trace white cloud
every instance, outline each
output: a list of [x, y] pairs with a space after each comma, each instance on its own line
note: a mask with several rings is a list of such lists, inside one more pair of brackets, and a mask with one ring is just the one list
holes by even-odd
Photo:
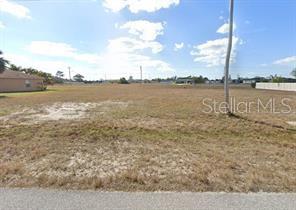
[[[115, 39], [109, 40], [109, 43], [105, 51], [100, 54], [81, 53], [70, 45], [65, 43], [59, 43], [44, 41], [34, 41], [26, 48], [33, 54], [59, 58], [62, 61], [44, 61], [36, 60], [35, 57], [29, 60], [21, 56], [15, 56], [10, 58], [13, 63], [18, 63], [25, 67], [34, 67], [54, 74], [57, 69], [65, 69], [70, 65], [62, 60], [66, 58], [85, 63], [78, 66], [71, 66], [76, 71], [88, 77], [86, 78], [95, 79], [104, 78], [104, 74], [106, 73], [108, 78], [118, 78], [123, 76], [127, 77], [131, 75], [137, 76], [139, 72], [139, 66], [142, 65], [145, 73], [154, 72], [172, 72], [173, 70], [169, 64], [161, 60], [153, 58], [154, 55], [162, 51], [163, 47], [160, 43], [153, 41], [146, 41], [129, 37], [120, 37]], [[152, 54], [152, 56], [146, 55], [144, 54]], [[91, 69], [88, 65], [87, 64], [91, 65]]]
[[97, 63], [100, 58], [99, 56], [95, 54], [83, 53], [78, 53], [78, 50], [74, 48], [70, 45], [65, 43], [60, 43], [45, 41], [34, 41], [30, 43], [30, 44], [27, 48], [30, 52], [34, 54], [47, 56], [54, 57], [65, 57], [74, 59], [78, 61], [82, 61], [93, 64]]
[[117, 12], [121, 10], [127, 6], [128, 4], [128, 2], [124, 0], [104, 0], [103, 2], [103, 6], [109, 10], [111, 10], [113, 12]]
[[139, 67], [142, 66], [144, 75], [147, 74], [159, 72], [163, 73], [168, 72], [172, 72], [173, 70], [169, 64], [164, 61], [157, 59], [155, 59], [150, 56], [142, 55], [135, 53], [126, 53], [122, 52], [114, 53], [108, 51], [100, 56], [102, 56], [102, 61], [98, 65], [98, 71], [106, 73], [108, 78], [118, 78], [123, 76], [127, 77], [131, 75], [135, 76], [139, 75]]
[[163, 50], [163, 46], [158, 42], [152, 41], [152, 42], [140, 40], [128, 37], [120, 37], [109, 41], [109, 43], [108, 50], [115, 53], [126, 53], [144, 50], [146, 49], [151, 50], [152, 54], [156, 54], [162, 51]]
[[162, 23], [160, 22], [157, 23], [151, 22], [144, 20], [139, 20], [135, 21], [130, 21], [119, 27], [122, 29], [128, 29], [128, 31], [130, 34], [139, 36], [140, 39], [147, 41], [152, 41], [156, 39], [158, 35], [163, 35], [164, 31], [163, 33], [164, 28]]
[[6, 27], [3, 22], [0, 21], [0, 29], [4, 29]]
[[[227, 51], [228, 42], [228, 38], [223, 38], [214, 40], [206, 41], [208, 42], [192, 47], [195, 49], [191, 51], [191, 55], [195, 56], [194, 62], [198, 62], [205, 63], [208, 67], [219, 66], [224, 65]], [[239, 42], [239, 38], [234, 36], [233, 39], [233, 50], [231, 58], [231, 62], [233, 63], [235, 59], [236, 54], [235, 49], [236, 51], [236, 47]]]
[[282, 65], [296, 65], [296, 56], [292, 56], [284, 58], [274, 61], [273, 64]]
[[26, 55], [22, 55], [10, 53], [6, 53], [5, 55], [4, 53], [4, 57], [12, 63], [18, 66], [22, 66], [24, 68], [35, 68], [39, 70], [45, 71], [50, 73], [55, 74], [57, 70], [67, 69], [69, 65], [69, 64], [66, 63], [61, 61], [47, 61], [43, 60], [43, 61], [39, 59], [35, 59], [34, 57], [30, 57]]
[[175, 43], [174, 51], [177, 51], [183, 48], [184, 47], [184, 43], [182, 42], [180, 43]]
[[128, 37], [121, 37], [111, 40], [110, 40], [105, 52], [101, 54], [101, 62], [98, 63], [98, 68], [100, 72], [105, 72], [108, 78], [118, 78], [123, 76], [127, 77], [132, 75], [136, 78], [139, 74], [139, 67], [143, 66], [144, 75], [147, 74], [159, 72], [163, 73], [168, 72], [172, 72], [173, 70], [169, 64], [164, 61], [157, 59], [153, 58], [153, 56], [147, 55], [149, 52], [153, 55], [162, 50], [162, 45], [157, 42], [149, 42]]
[[5, 12], [15, 16], [18, 18], [25, 18], [30, 19], [30, 10], [26, 7], [17, 3], [11, 1], [5, 0], [0, 0], [0, 10], [1, 12]]
[[12, 64], [23, 65], [27, 67], [26, 64], [30, 63], [28, 62], [28, 58], [26, 56], [15, 54], [8, 53], [4, 53], [3, 57], [12, 63]]
[[155, 23], [143, 20], [129, 21], [118, 28], [123, 29], [128, 29], [129, 36], [120, 37], [110, 40], [105, 52], [100, 54], [101, 60], [98, 64], [98, 68], [100, 72], [104, 72], [107, 74], [107, 78], [112, 78], [127, 77], [131, 75], [135, 78], [139, 78], [139, 67], [142, 65], [144, 77], [146, 77], [152, 74], [156, 74], [166, 76], [170, 75], [174, 71], [169, 63], [154, 57], [165, 48], [162, 44], [156, 41], [157, 37], [164, 34], [164, 23]]
[[[110, 40], [104, 51], [97, 54], [83, 53], [77, 49], [66, 43], [62, 43], [43, 41], [33, 41], [27, 48], [30, 52], [34, 54], [58, 58], [62, 61], [66, 58], [68, 62], [79, 61], [70, 66], [74, 69], [81, 69], [81, 71], [75, 71], [87, 76], [86, 73], [92, 75], [96, 75], [95, 79], [104, 78], [105, 73], [108, 79], [117, 79], [120, 77], [127, 77], [131, 75], [136, 79], [139, 75], [139, 67], [143, 66], [143, 74], [146, 79], [149, 75], [170, 76], [174, 71], [170, 64], [165, 61], [158, 58], [157, 54], [161, 52], [164, 48], [162, 44], [156, 41], [157, 37], [164, 34], [164, 27], [165, 23], [157, 22], [156, 23], [143, 20], [139, 20], [137, 21], [130, 21], [120, 26], [119, 24], [115, 24], [115, 28], [122, 29], [127, 29], [129, 35], [115, 38]], [[33, 62], [31, 58], [32, 65], [40, 67], [39, 69], [42, 69], [42, 65], [49, 65], [44, 70], [48, 69], [49, 72], [50, 70], [49, 66], [54, 69], [59, 69], [58, 66], [65, 68], [70, 64], [66, 63], [57, 63], [50, 61], [37, 61]], [[118, 7], [117, 1], [113, 4]], [[82, 65], [79, 67], [74, 65], [76, 64]], [[133, 3], [133, 1], [129, 1], [129, 3]], [[84, 71], [84, 65], [86, 68]]]
[[[54, 57], [60, 57], [71, 58], [80, 61], [84, 61], [90, 63], [97, 63], [101, 59], [99, 55], [95, 54], [83, 53], [79, 53], [77, 49], [73, 48], [71, 45], [64, 43], [60, 43], [45, 41], [32, 41], [27, 48], [30, 52], [34, 54], [47, 56]], [[152, 42], [135, 39], [128, 37], [120, 37], [109, 41], [108, 50], [114, 53], [125, 53], [138, 51], [149, 50], [155, 55], [163, 50], [163, 46], [158, 42], [152, 41]]]
[[32, 53], [42, 55], [60, 57], [71, 57], [75, 55], [76, 51], [76, 49], [75, 49], [69, 45], [64, 43], [60, 43], [44, 41], [34, 41], [26, 48]]
[[[4, 55], [5, 59], [9, 60], [12, 63], [18, 66], [22, 66], [24, 68], [29, 68], [29, 67], [44, 71], [50, 73], [54, 75], [58, 70], [62, 71], [67, 75], [68, 75], [68, 67], [71, 66], [72, 72], [72, 76], [74, 76], [73, 74], [79, 73], [85, 76], [86, 79], [92, 80], [99, 79], [98, 71], [97, 67], [91, 67], [84, 65], [75, 64], [63, 61], [41, 60], [40, 58], [36, 58], [36, 56], [31, 57], [27, 55], [22, 55], [10, 53], [5, 53]], [[68, 78], [68, 76], [65, 76], [65, 78]]]
[[[221, 34], [225, 34], [229, 33], [229, 25], [230, 24], [226, 23], [224, 24], [220, 27], [218, 29], [216, 32]], [[236, 30], [236, 24], [233, 25], [233, 30]]]
[[[193, 45], [194, 50], [191, 51], [191, 55], [195, 56], [194, 62], [200, 62], [206, 64], [207, 67], [221, 66], [225, 64], [225, 61], [227, 52], [228, 42], [228, 38], [220, 38], [222, 39], [210, 40], [205, 43], [194, 46]], [[235, 63], [236, 51], [237, 45], [242, 45], [244, 44], [243, 40], [242, 40], [235, 36], [233, 36], [232, 50], [231, 57], [231, 63]], [[229, 25], [230, 24], [226, 23], [220, 26], [216, 32], [222, 34], [227, 34], [229, 31]], [[233, 28], [235, 31], [236, 27], [235, 23]]]
[[159, 10], [163, 8], [168, 8], [171, 6], [180, 4], [180, 0], [104, 0], [103, 2], [103, 6], [109, 10], [113, 12], [118, 12], [123, 9], [127, 7], [132, 13], [137, 13], [141, 11], [152, 12], [158, 11]]
[[73, 57], [75, 60], [85, 62], [91, 64], [96, 64], [102, 59], [99, 55], [95, 54], [86, 53], [82, 53], [80, 54], [75, 54]]

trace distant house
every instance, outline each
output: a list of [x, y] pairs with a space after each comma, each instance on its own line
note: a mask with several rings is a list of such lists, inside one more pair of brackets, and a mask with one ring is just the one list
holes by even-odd
[[158, 83], [163, 84], [173, 84], [174, 82], [175, 81], [171, 80], [165, 79], [167, 80], [162, 80]]
[[140, 79], [133, 79], [128, 81], [130, 82], [128, 83], [143, 83], [144, 81]]
[[219, 84], [223, 83], [223, 81], [219, 79], [214, 79], [216, 80], [209, 80], [204, 83], [208, 84]]
[[184, 78], [180, 77], [178, 79], [177, 77], [176, 84], [193, 84], [194, 83], [194, 79], [190, 77], [182, 77]]
[[26, 74], [21, 72], [13, 71], [9, 70], [5, 70], [4, 72], [0, 74], [0, 92], [16, 92], [29, 91], [33, 91], [44, 90], [45, 86], [43, 82], [43, 78], [38, 76]]
[[250, 84], [258, 82], [260, 82], [254, 78], [245, 78], [247, 79], [243, 79], [243, 83], [246, 84]]
[[263, 77], [256, 77], [254, 78], [246, 78], [242, 79], [243, 83], [246, 84], [250, 84], [259, 82], [263, 82], [267, 80]]

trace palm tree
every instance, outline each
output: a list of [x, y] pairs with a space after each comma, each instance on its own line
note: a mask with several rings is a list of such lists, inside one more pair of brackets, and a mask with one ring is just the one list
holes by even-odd
[[227, 51], [225, 67], [224, 82], [224, 83], [225, 101], [227, 105], [227, 113], [230, 114], [231, 114], [230, 106], [229, 101], [230, 100], [229, 97], [229, 69], [231, 57], [232, 44], [233, 32], [233, 22], [234, 4], [234, 0], [230, 0], [230, 13], [229, 30], [229, 34], [228, 47]]
[[64, 73], [61, 71], [57, 71], [55, 76], [58, 78], [63, 78], [64, 77]]
[[75, 81], [79, 82], [83, 82], [84, 76], [80, 74], [76, 74], [73, 78]]
[[10, 65], [9, 69], [13, 71], [23, 72], [23, 68], [21, 66], [17, 66], [13, 64], [10, 64]]
[[9, 62], [3, 58], [3, 54], [1, 50], [0, 53], [0, 73], [3, 73], [5, 71], [7, 63], [8, 65], [9, 63]]

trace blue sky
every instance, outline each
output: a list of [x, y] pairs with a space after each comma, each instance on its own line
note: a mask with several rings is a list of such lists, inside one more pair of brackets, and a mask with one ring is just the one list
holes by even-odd
[[[123, 76], [139, 78], [139, 66], [143, 65], [143, 73], [145, 78], [194, 75], [202, 75], [211, 78], [221, 78], [223, 73], [225, 55], [227, 40], [228, 0], [96, 0], [20, 1], [0, 0], [0, 48], [11, 62], [26, 67], [34, 67], [54, 74], [58, 69], [66, 73], [69, 65], [72, 70], [72, 74], [79, 73], [91, 80], [104, 78], [113, 79]], [[244, 77], [265, 76], [272, 74], [287, 76], [296, 66], [296, 0], [235, 0], [235, 19], [234, 50], [232, 58], [231, 74], [234, 79], [239, 75]]]

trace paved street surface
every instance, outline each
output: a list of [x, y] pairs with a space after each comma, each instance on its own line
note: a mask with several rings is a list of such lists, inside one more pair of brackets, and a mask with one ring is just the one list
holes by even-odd
[[257, 193], [246, 194], [228, 193], [164, 193], [144, 193], [140, 192], [136, 193], [112, 192], [78, 191], [65, 191], [34, 189], [14, 189], [0, 188], [0, 209], [6, 210], [29, 209], [41, 209], [45, 210], [62, 209], [72, 210], [81, 209], [135, 209], [135, 210], [144, 209], [150, 210], [157, 209], [222, 209], [265, 209], [269, 210], [276, 209], [296, 209], [296, 194]]

